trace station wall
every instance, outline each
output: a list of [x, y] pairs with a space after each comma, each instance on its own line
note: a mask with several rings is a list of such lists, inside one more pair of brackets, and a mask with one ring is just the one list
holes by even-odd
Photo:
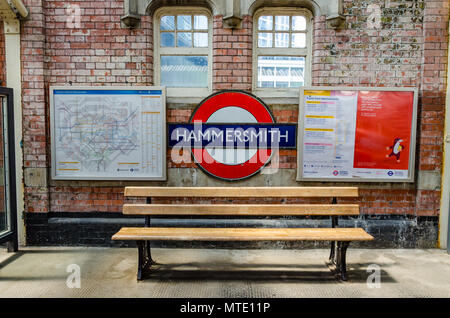
[[[416, 181], [412, 183], [339, 183], [295, 182], [297, 150], [282, 150], [280, 154], [280, 171], [272, 175], [259, 175], [231, 184], [208, 176], [194, 164], [174, 164], [168, 151], [168, 182], [94, 181], [57, 181], [50, 178], [50, 140], [48, 90], [51, 85], [136, 85], [154, 85], [153, 58], [153, 21], [151, 15], [143, 16], [137, 29], [122, 28], [120, 19], [123, 14], [123, 1], [116, 0], [94, 1], [77, 1], [81, 14], [80, 27], [67, 28], [67, 1], [38, 0], [25, 0], [31, 17], [22, 23], [21, 39], [22, 49], [23, 144], [24, 160], [25, 210], [27, 245], [64, 244], [110, 245], [109, 236], [125, 222], [140, 224], [140, 220], [121, 218], [121, 208], [124, 202], [123, 189], [126, 185], [209, 186], [239, 185], [264, 186], [351, 185], [360, 187], [360, 199], [341, 202], [358, 202], [361, 206], [360, 218], [346, 220], [347, 224], [362, 226], [377, 238], [375, 246], [412, 247], [436, 247], [437, 241], [442, 163], [448, 38], [449, 1], [344, 1], [345, 27], [337, 30], [328, 28], [325, 16], [314, 16], [311, 68], [311, 84], [333, 86], [374, 86], [417, 87], [419, 91], [419, 113], [417, 127]], [[240, 89], [252, 92], [253, 44], [254, 20], [252, 16], [244, 15], [241, 29], [230, 29], [223, 26], [223, 16], [217, 14], [213, 19], [212, 39], [213, 91], [225, 89]], [[295, 99], [266, 98], [266, 102], [278, 123], [298, 123], [298, 103]], [[189, 99], [185, 102], [175, 98], [168, 98], [168, 123], [186, 123], [198, 102]], [[372, 16], [368, 5], [379, 5], [381, 16], [375, 27], [369, 23]], [[2, 35], [0, 30], [0, 51], [2, 48]], [[2, 66], [2, 59], [0, 54], [0, 71]]]

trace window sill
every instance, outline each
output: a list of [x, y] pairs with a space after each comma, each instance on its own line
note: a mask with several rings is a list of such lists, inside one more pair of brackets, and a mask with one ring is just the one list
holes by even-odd
[[252, 93], [261, 99], [268, 104], [298, 104], [300, 95], [300, 89], [255, 89]]
[[[213, 93], [209, 89], [189, 88], [167, 88], [167, 103], [176, 104], [198, 104], [207, 97]], [[299, 104], [299, 95], [300, 89], [256, 89], [252, 93], [262, 100], [267, 104]]]
[[201, 101], [213, 92], [207, 88], [188, 88], [190, 87], [183, 88], [179, 88], [167, 87], [167, 103], [182, 104], [197, 104], [201, 102]]

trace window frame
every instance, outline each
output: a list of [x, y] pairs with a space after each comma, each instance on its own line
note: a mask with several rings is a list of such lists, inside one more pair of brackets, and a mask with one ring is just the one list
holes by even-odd
[[[312, 54], [313, 38], [313, 15], [309, 10], [302, 8], [278, 7], [265, 7], [256, 11], [253, 17], [253, 57], [252, 62], [253, 66], [252, 75], [253, 79], [252, 87], [254, 94], [262, 98], [279, 97], [299, 97], [299, 88], [268, 88], [258, 87], [258, 56], [296, 56], [305, 58], [304, 86], [311, 85]], [[262, 48], [258, 47], [258, 21], [260, 17], [265, 15], [272, 16], [277, 16], [287, 15], [291, 16], [300, 15], [305, 17], [306, 21], [306, 48]], [[292, 34], [291, 23], [289, 33]], [[273, 29], [275, 26], [275, 20], [273, 23]]]
[[[201, 97], [203, 98], [212, 93], [212, 74], [213, 66], [212, 53], [213, 25], [213, 21], [211, 13], [208, 9], [199, 7], [162, 7], [157, 10], [153, 16], [154, 21], [153, 24], [154, 31], [153, 44], [153, 67], [154, 85], [161, 86], [161, 56], [173, 56], [188, 55], [195, 56], [199, 55], [208, 57], [207, 87], [174, 87], [166, 86], [166, 91], [167, 97]], [[189, 48], [185, 47], [161, 47], [161, 38], [160, 21], [162, 17], [167, 15], [171, 15], [175, 16], [180, 15], [205, 15], [208, 20], [208, 47], [193, 47]]]

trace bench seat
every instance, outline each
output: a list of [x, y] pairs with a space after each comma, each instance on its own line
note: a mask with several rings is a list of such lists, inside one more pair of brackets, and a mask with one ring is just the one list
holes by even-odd
[[169, 241], [349, 241], [370, 241], [374, 239], [371, 235], [367, 233], [361, 228], [183, 228], [151, 227], [147, 228], [137, 227], [124, 227], [111, 238], [114, 240], [137, 240], [156, 241], [160, 240]]

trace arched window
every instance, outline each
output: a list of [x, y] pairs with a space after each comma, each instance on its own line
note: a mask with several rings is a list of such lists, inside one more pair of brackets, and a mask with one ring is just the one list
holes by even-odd
[[154, 46], [154, 59], [155, 85], [167, 86], [167, 96], [173, 96], [188, 97], [205, 96], [211, 92], [211, 65], [212, 61], [211, 54], [211, 42], [212, 34], [211, 17], [208, 10], [200, 8], [172, 7], [165, 7], [155, 11]]
[[254, 91], [264, 94], [266, 92], [275, 92], [298, 91], [298, 87], [311, 84], [310, 83], [312, 40], [312, 15], [308, 10], [292, 8], [263, 8], [256, 12], [254, 18], [254, 36], [253, 87]]

